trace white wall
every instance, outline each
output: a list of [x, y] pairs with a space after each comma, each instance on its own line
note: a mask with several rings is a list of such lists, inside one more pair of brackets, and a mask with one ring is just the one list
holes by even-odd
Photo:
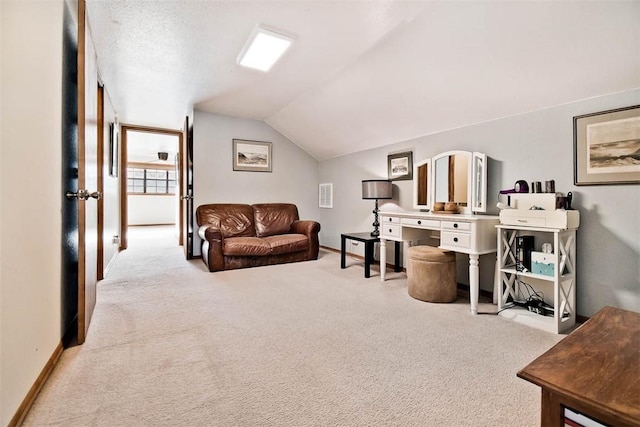
[[153, 225], [176, 224], [176, 216], [177, 196], [157, 195], [128, 195], [128, 225]]
[[60, 0], [42, 1], [4, 1], [0, 3], [2, 52], [1, 77], [2, 98], [1, 159], [0, 175], [2, 206], [0, 217], [0, 316], [1, 321], [0, 384], [0, 425], [7, 425], [61, 340], [61, 208], [64, 195], [61, 187], [62, 45], [64, 1]]
[[[371, 201], [361, 200], [360, 180], [387, 177], [387, 154], [413, 150], [414, 163], [442, 152], [457, 149], [485, 152], [489, 158], [489, 174], [488, 205], [492, 213], [497, 214], [495, 206], [499, 189], [512, 188], [516, 180], [537, 181], [555, 180], [557, 191], [565, 193], [571, 191], [574, 196], [573, 206], [581, 211], [581, 223], [577, 240], [577, 310], [580, 315], [591, 316], [607, 304], [640, 312], [640, 187], [636, 185], [573, 186], [573, 116], [640, 104], [640, 90], [592, 99], [427, 136], [321, 162], [319, 169], [319, 182], [334, 182], [334, 209], [320, 209], [321, 238], [324, 245], [339, 249], [339, 235], [344, 232], [369, 230], [373, 219]], [[412, 181], [394, 181], [394, 199], [382, 206], [382, 210], [412, 210]], [[492, 291], [493, 286], [493, 264], [495, 256], [481, 256], [481, 288]], [[459, 263], [466, 263], [466, 257], [459, 257]]]
[[[319, 216], [318, 199], [318, 162], [312, 157], [264, 122], [208, 113], [196, 110], [194, 114], [194, 206], [210, 203], [245, 203], [249, 204], [278, 202], [293, 203], [297, 205], [300, 218], [317, 220]], [[233, 138], [272, 142], [272, 173], [233, 171], [232, 156], [232, 142]], [[197, 234], [197, 226], [195, 222], [194, 254], [200, 255], [200, 240]]]

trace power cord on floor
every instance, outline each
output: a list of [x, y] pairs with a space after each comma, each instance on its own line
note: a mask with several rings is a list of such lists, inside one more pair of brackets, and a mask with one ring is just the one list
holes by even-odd
[[[519, 306], [540, 314], [546, 314], [545, 310], [547, 310], [547, 305], [544, 301], [544, 294], [541, 292], [536, 290], [529, 284], [520, 280], [516, 279], [518, 285], [518, 299], [512, 299], [507, 301], [507, 305], [497, 312], [497, 314], [507, 309], [513, 308], [515, 306]], [[527, 296], [523, 295], [526, 290]]]

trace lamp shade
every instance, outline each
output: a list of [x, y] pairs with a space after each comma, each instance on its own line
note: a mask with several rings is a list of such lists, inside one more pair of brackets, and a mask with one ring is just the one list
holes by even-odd
[[362, 199], [392, 199], [392, 182], [389, 180], [362, 180]]

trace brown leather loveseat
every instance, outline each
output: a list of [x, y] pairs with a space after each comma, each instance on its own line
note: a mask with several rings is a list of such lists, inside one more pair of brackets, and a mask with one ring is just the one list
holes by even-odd
[[320, 224], [315, 221], [300, 221], [296, 204], [272, 203], [270, 204], [208, 204], [199, 206], [196, 210], [196, 217], [199, 228], [198, 233], [202, 241], [201, 251], [203, 260], [211, 272], [216, 271], [318, 259], [319, 246], [318, 235]]

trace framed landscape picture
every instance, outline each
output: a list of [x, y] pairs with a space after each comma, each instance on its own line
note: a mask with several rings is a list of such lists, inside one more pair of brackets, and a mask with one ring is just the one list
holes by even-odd
[[267, 142], [255, 141], [249, 140], [233, 139], [233, 171], [240, 171], [267, 172], [272, 172], [272, 142]]
[[413, 171], [412, 152], [403, 152], [405, 153], [400, 153], [388, 155], [388, 179], [393, 180], [411, 180], [412, 178]]
[[640, 105], [595, 113], [574, 117], [574, 184], [579, 185], [626, 184], [640, 183]]

